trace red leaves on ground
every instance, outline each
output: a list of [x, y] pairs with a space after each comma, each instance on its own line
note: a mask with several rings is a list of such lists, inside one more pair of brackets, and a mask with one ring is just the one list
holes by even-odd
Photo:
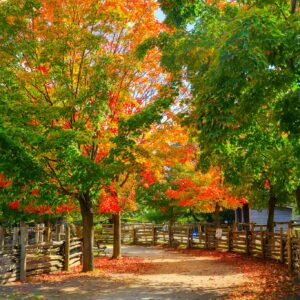
[[[27, 279], [32, 282], [58, 282], [72, 278], [76, 277], [89, 276], [101, 276], [99, 277], [108, 276], [111, 274], [140, 274], [154, 267], [151, 263], [146, 263], [143, 258], [133, 257], [127, 257], [125, 256], [120, 259], [116, 259], [112, 260], [108, 257], [96, 257], [94, 261], [96, 270], [96, 272], [81, 273], [82, 266], [77, 266], [72, 268], [71, 271], [67, 272], [64, 271], [51, 274], [45, 274]], [[97, 272], [98, 269], [101, 273]]]
[[142, 273], [146, 270], [150, 269], [153, 266], [149, 263], [146, 263], [143, 258], [133, 257], [127, 257], [125, 256], [120, 259], [116, 259], [112, 260], [107, 257], [101, 257], [95, 258], [95, 267], [98, 269], [102, 270], [103, 272], [115, 274], [126, 273], [132, 273], [136, 274], [138, 273]]
[[214, 257], [220, 260], [220, 262], [227, 263], [232, 265], [249, 278], [249, 282], [239, 287], [229, 294], [227, 299], [239, 299], [243, 300], [266, 299], [270, 299], [274, 300], [285, 299], [289, 296], [300, 294], [300, 286], [294, 282], [295, 277], [290, 274], [287, 269], [287, 266], [271, 260], [268, 261], [235, 253], [222, 252], [203, 250], [185, 250], [178, 250], [185, 254], [196, 256], [209, 256]]

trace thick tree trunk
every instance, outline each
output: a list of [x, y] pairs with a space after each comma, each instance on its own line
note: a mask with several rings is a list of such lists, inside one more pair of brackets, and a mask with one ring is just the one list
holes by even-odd
[[214, 218], [214, 224], [215, 228], [219, 227], [220, 225], [220, 206], [218, 202], [217, 202], [215, 207]]
[[268, 214], [267, 227], [267, 231], [269, 232], [273, 232], [274, 230], [274, 218], [276, 202], [276, 198], [273, 191], [272, 186], [270, 189], [270, 195], [268, 205]]
[[120, 213], [113, 214], [114, 233], [113, 250], [112, 260], [113, 259], [120, 259], [121, 257], [121, 213], [119, 212]]
[[93, 250], [94, 238], [93, 219], [92, 202], [89, 195], [85, 194], [85, 195], [80, 196], [79, 200], [80, 204], [82, 218], [83, 226], [83, 272], [87, 272], [95, 270], [94, 269], [94, 261]]

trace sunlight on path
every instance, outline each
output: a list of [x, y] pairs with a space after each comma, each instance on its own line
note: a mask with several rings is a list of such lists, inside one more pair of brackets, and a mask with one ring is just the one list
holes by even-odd
[[[9, 299], [70, 299], [75, 300], [79, 299], [94, 300], [98, 299], [105, 300], [135, 300], [137, 299], [146, 300], [201, 299], [219, 299], [224, 298], [238, 286], [247, 282], [247, 278], [232, 266], [226, 263], [218, 261], [218, 258], [207, 256], [193, 256], [167, 251], [154, 247], [123, 246], [123, 255], [128, 256], [143, 257], [147, 262], [151, 262], [154, 267], [141, 274], [109, 274], [109, 276], [103, 276], [100, 271], [98, 276], [71, 278], [58, 283], [30, 283], [19, 286], [20, 290], [30, 295], [44, 295], [39, 298], [7, 298]], [[17, 286], [0, 287], [0, 290], [0, 299], [7, 299], [1, 297], [5, 293], [17, 293]]]

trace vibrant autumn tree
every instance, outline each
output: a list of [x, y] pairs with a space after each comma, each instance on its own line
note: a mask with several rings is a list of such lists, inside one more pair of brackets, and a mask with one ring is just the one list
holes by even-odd
[[174, 223], [178, 217], [185, 215], [195, 215], [199, 213], [206, 213], [215, 212], [215, 218], [216, 224], [219, 224], [219, 213], [221, 208], [229, 208], [233, 209], [242, 205], [246, 200], [233, 197], [233, 193], [223, 185], [221, 173], [218, 168], [213, 168], [206, 174], [197, 171], [198, 157], [198, 147], [191, 140], [188, 128], [181, 126], [179, 117], [170, 112], [167, 113], [166, 122], [156, 127], [152, 126], [152, 131], [147, 133], [147, 138], [144, 143], [139, 146], [143, 148], [144, 152], [148, 150], [148, 160], [147, 167], [140, 174], [139, 187], [137, 195], [143, 206], [153, 208], [161, 212], [169, 222], [169, 228], [172, 228]]
[[[103, 191], [112, 182], [118, 182], [118, 178], [131, 171], [136, 159], [132, 152], [147, 127], [161, 119], [163, 110], [171, 103], [173, 95], [169, 90], [169, 79], [159, 65], [159, 52], [155, 49], [142, 61], [138, 61], [135, 56], [136, 46], [145, 39], [156, 36], [164, 28], [153, 16], [158, 4], [154, 1], [114, 1], [78, 0], [74, 1], [46, 0], [37, 1], [27, 0], [10, 0], [0, 3], [0, 93], [1, 121], [0, 141], [1, 171], [12, 180], [12, 185], [5, 190], [8, 201], [20, 200], [18, 204], [25, 207], [34, 201], [34, 206], [47, 205], [78, 205], [82, 216], [84, 235], [83, 262], [83, 271], [93, 270], [93, 215]], [[39, 197], [32, 196], [32, 191], [38, 187]]]
[[193, 173], [187, 174], [179, 174], [179, 178], [172, 182], [171, 183], [171, 188], [166, 191], [166, 195], [171, 199], [176, 200], [176, 205], [184, 207], [189, 207], [195, 213], [199, 212], [206, 213], [214, 212], [214, 221], [216, 227], [220, 225], [219, 215], [221, 208], [230, 209], [236, 209], [248, 201], [244, 198], [235, 197], [233, 192], [223, 185], [222, 178], [219, 168], [211, 168], [206, 174], [193, 170]]

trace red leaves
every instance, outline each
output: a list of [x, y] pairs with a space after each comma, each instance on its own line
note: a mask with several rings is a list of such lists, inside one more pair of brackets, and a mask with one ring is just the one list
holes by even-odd
[[99, 208], [99, 212], [104, 214], [111, 213], [117, 213], [121, 211], [122, 209], [119, 204], [118, 201], [118, 199], [116, 195], [103, 194], [100, 198], [101, 204], [100, 202]]
[[71, 129], [71, 125], [69, 121], [65, 120], [65, 122], [64, 120], [61, 127], [64, 129]]
[[201, 183], [201, 177], [197, 179], [198, 178], [184, 177], [172, 182], [174, 186], [170, 189], [166, 190], [166, 194], [168, 198], [173, 200], [177, 200], [176, 205], [183, 207], [187, 206], [200, 208], [204, 212], [210, 212], [214, 211], [215, 205], [218, 202], [222, 207], [231, 208], [235, 208], [239, 206], [243, 203], [248, 203], [246, 199], [244, 198], [239, 199], [230, 195], [229, 191], [226, 187], [221, 185], [220, 181], [218, 178], [214, 180], [210, 183], [203, 181]]
[[178, 205], [183, 207], [186, 206], [193, 206], [195, 204], [194, 200], [180, 200]]
[[156, 182], [156, 178], [155, 177], [151, 171], [144, 171], [140, 173], [140, 175], [142, 178], [142, 185], [146, 188], [148, 188], [150, 184], [151, 185], [154, 184]]
[[56, 209], [56, 214], [69, 213], [75, 210], [76, 210], [76, 205], [72, 203], [64, 203], [62, 204], [57, 206]]
[[109, 91], [108, 95], [109, 93], [108, 105], [110, 109], [111, 112], [114, 112], [116, 105], [118, 101], [118, 96], [114, 93], [112, 91]]
[[37, 205], [37, 204], [33, 202], [25, 206], [24, 207], [24, 212], [30, 214], [34, 214], [43, 215], [56, 213], [57, 214], [70, 213], [70, 212], [75, 210], [76, 208], [75, 204], [70, 203], [66, 204], [63, 204], [59, 205], [55, 208], [52, 207], [48, 204]]
[[10, 180], [6, 180], [3, 174], [0, 173], [0, 188], [5, 188], [11, 185], [12, 183], [12, 181]]
[[161, 211], [164, 215], [166, 213], [166, 209], [167, 208], [163, 207], [162, 206]]
[[14, 202], [11, 202], [8, 204], [11, 209], [17, 210], [19, 207], [19, 200], [15, 200]]
[[35, 126], [39, 124], [37, 120], [34, 119], [32, 120], [26, 124], [31, 125]]
[[220, 263], [228, 264], [236, 268], [241, 275], [247, 276], [248, 280], [247, 284], [239, 285], [227, 295], [226, 299], [250, 300], [259, 299], [270, 299], [275, 300], [286, 299], [290, 296], [295, 295], [299, 295], [300, 290], [300, 286], [294, 283], [294, 277], [288, 273], [287, 266], [273, 261], [266, 261], [251, 257], [250, 257], [235, 253], [228, 253], [204, 250], [188, 250], [184, 249], [179, 251], [187, 255], [208, 256], [213, 257], [219, 260]]
[[99, 200], [100, 200], [99, 210], [99, 213], [105, 213], [103, 214], [110, 213], [112, 214], [120, 212], [122, 209], [120, 205], [119, 206], [119, 201], [116, 186], [114, 183], [109, 184], [111, 185], [105, 187], [105, 191], [101, 196]]
[[45, 75], [47, 75], [49, 72], [46, 67], [41, 65], [40, 67], [39, 65], [37, 69], [43, 73]]
[[99, 276], [103, 278], [103, 276], [113, 274], [140, 274], [154, 267], [153, 264], [145, 262], [144, 259], [136, 257], [126, 257], [124, 256], [120, 259], [112, 260], [108, 257], [96, 257], [94, 260], [95, 268], [102, 272], [88, 273], [81, 273], [82, 266], [78, 266], [74, 267], [68, 272], [59, 272], [51, 274], [45, 274], [38, 276], [28, 278], [28, 281], [33, 282], [42, 282], [46, 283], [55, 282], [60, 282], [71, 278], [82, 277], [89, 277], [93, 276], [95, 277]]
[[95, 267], [107, 273], [114, 273], [118, 274], [125, 273], [136, 273], [134, 274], [140, 273], [152, 267], [150, 263], [145, 263], [144, 259], [136, 257], [126, 257], [126, 256], [119, 259], [111, 260], [107, 257], [96, 258], [95, 261]]
[[243, 204], [247, 204], [248, 202], [246, 198], [241, 198], [240, 197], [239, 202]]
[[268, 180], [265, 180], [264, 185], [266, 189], [270, 189], [271, 187], [271, 185], [270, 180], [266, 179]]
[[36, 188], [32, 190], [31, 195], [34, 196], [38, 196], [39, 194], [39, 190], [40, 189]]

